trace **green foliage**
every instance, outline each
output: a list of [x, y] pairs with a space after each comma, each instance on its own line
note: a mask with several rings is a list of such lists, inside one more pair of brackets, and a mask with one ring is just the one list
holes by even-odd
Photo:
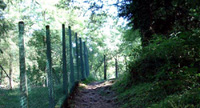
[[[158, 102], [164, 98], [165, 96], [164, 92], [160, 91], [153, 90], [153, 88], [155, 85], [151, 83], [143, 83], [135, 85], [136, 84], [130, 83], [131, 82], [128, 78], [130, 77], [124, 77], [123, 80], [117, 82], [114, 86], [114, 91], [115, 89], [118, 95], [118, 101], [122, 108], [129, 108], [127, 107], [136, 108], [144, 108], [154, 103]], [[128, 81], [129, 83], [127, 84]], [[160, 95], [157, 95], [158, 94]]]
[[91, 83], [92, 82], [96, 81], [96, 80], [91, 74], [88, 78], [83, 81], [82, 82], [82, 83], [87, 84]]
[[196, 0], [122, 0], [122, 4], [119, 9], [119, 16], [121, 16], [127, 19], [130, 23], [134, 29], [140, 29], [142, 34], [141, 36], [142, 40], [142, 45], [145, 46], [149, 44], [153, 34], [163, 34], [167, 36], [174, 31], [180, 31], [191, 30], [199, 27], [196, 25], [200, 24], [200, 18], [195, 16], [198, 15], [200, 2]]
[[[20, 96], [19, 89], [10, 90], [6, 90], [0, 89], [0, 94], [1, 96], [0, 101], [0, 105], [2, 108], [6, 107], [5, 108], [11, 107], [12, 108], [20, 107], [20, 101], [19, 103], [20, 99]], [[13, 99], [12, 100], [12, 101], [9, 100]]]
[[13, 24], [7, 20], [3, 18], [1, 18], [2, 17], [4, 17], [0, 15], [0, 29], [1, 30], [0, 33], [0, 39], [5, 39], [6, 38], [6, 34], [8, 34], [8, 31], [13, 28]]
[[29, 55], [29, 59], [36, 62], [36, 63], [32, 65], [34, 66], [28, 65], [28, 68], [29, 66], [28, 71], [29, 71], [28, 73], [28, 77], [32, 83], [33, 84], [37, 84], [41, 85], [46, 81], [44, 81], [46, 78], [45, 70], [46, 68], [46, 52], [45, 54], [46, 50], [45, 31], [43, 30], [39, 30], [41, 31], [35, 31], [33, 34], [33, 35], [28, 44], [33, 50], [34, 55], [30, 56]]
[[[200, 37], [199, 39], [200, 33], [200, 29], [195, 29], [197, 30], [181, 32], [176, 34], [172, 34], [169, 39], [161, 35], [154, 35], [154, 39], [151, 40], [151, 44], [141, 49], [137, 50], [138, 56], [134, 56], [130, 57], [129, 68], [129, 73], [126, 73], [123, 78], [116, 83], [115, 88], [119, 95], [119, 98], [123, 105], [121, 106], [125, 108], [129, 106], [134, 107], [142, 107], [157, 108], [161, 107], [172, 108], [197, 108], [200, 104], [198, 103], [200, 98], [198, 94], [200, 85], [199, 86], [200, 60]], [[132, 52], [133, 55], [136, 52]]]
[[[140, 52], [140, 56], [137, 60], [130, 63], [131, 73], [133, 75], [133, 79], [137, 82], [138, 81], [147, 81], [145, 82], [154, 81], [166, 80], [168, 83], [173, 82], [178, 79], [181, 80], [188, 80], [188, 83], [190, 86], [193, 81], [193, 80], [197, 79], [197, 76], [199, 64], [199, 60], [200, 56], [198, 55], [200, 51], [198, 41], [200, 41], [198, 37], [199, 36], [199, 32], [193, 31], [195, 32], [187, 32], [181, 33], [176, 36], [169, 39], [165, 39], [161, 38], [160, 40], [158, 36], [157, 35], [157, 39], [153, 40], [154, 42], [148, 46], [143, 48]], [[176, 84], [180, 85], [182, 84], [178, 84], [179, 82]], [[183, 85], [186, 84], [185, 82]]]
[[[127, 108], [127, 107], [136, 108], [198, 108], [200, 105], [199, 100], [200, 96], [199, 95], [200, 79], [199, 75], [200, 71], [200, 37], [199, 39], [200, 33], [199, 25], [200, 23], [199, 14], [199, 10], [200, 2], [191, 0], [122, 0], [122, 4], [119, 9], [119, 16], [121, 16], [128, 19], [129, 23], [133, 28], [126, 30], [123, 36], [125, 42], [120, 46], [125, 49], [123, 52], [128, 56], [128, 64], [129, 64], [127, 72], [122, 79], [118, 81], [114, 87], [118, 93], [119, 97], [122, 107]], [[139, 36], [140, 40], [136, 40]], [[143, 44], [135, 44], [141, 42]]]
[[[49, 104], [48, 97], [48, 89], [47, 87], [43, 87], [39, 86], [41, 87], [37, 86], [39, 87], [34, 87], [31, 89], [29, 89], [29, 101], [30, 99], [29, 104], [30, 108], [36, 108], [34, 107], [43, 108], [47, 108]], [[19, 108], [20, 106], [20, 91], [19, 89], [7, 90], [0, 89], [0, 94], [2, 97], [0, 99], [0, 106], [3, 108]], [[62, 85], [58, 85], [56, 86], [55, 87], [55, 100], [57, 103], [59, 99], [62, 95], [63, 97], [62, 90]]]
[[[199, 105], [200, 97], [200, 89], [198, 88], [197, 88], [190, 90], [186, 90], [180, 93], [173, 94], [171, 95], [167, 95], [164, 91], [164, 89], [159, 88], [156, 83], [144, 83], [128, 85], [126, 84], [130, 84], [130, 80], [127, 78], [129, 78], [127, 75], [127, 77], [120, 80], [115, 84], [113, 89], [118, 93], [118, 101], [122, 108], [130, 108], [128, 107], [135, 108], [179, 108], [199, 108], [200, 104]], [[175, 87], [172, 85], [171, 85], [171, 86]]]
[[[102, 73], [103, 67], [97, 65], [102, 58], [105, 53], [109, 52], [109, 51], [106, 45], [108, 42], [115, 43], [116, 37], [120, 37], [118, 18], [110, 13], [104, 8], [95, 10], [98, 8], [98, 4], [94, 5], [94, 7], [89, 7], [90, 3], [86, 4], [82, 1], [74, 0], [76, 1], [56, 0], [47, 1], [41, 0], [3, 0], [7, 5], [6, 9], [2, 12], [0, 11], [0, 65], [5, 69], [7, 73], [11, 78], [9, 81], [6, 74], [0, 70], [0, 85], [7, 86], [13, 82], [13, 91], [15, 91], [15, 88], [19, 88], [20, 82], [19, 75], [20, 77], [18, 55], [19, 57], [18, 44], [18, 37], [19, 33], [17, 23], [19, 21], [23, 21], [25, 25], [24, 40], [27, 77], [28, 93], [28, 97], [30, 105], [29, 107], [39, 107], [46, 108], [48, 103], [47, 82], [48, 80], [46, 70], [46, 41], [45, 26], [48, 25], [50, 26], [51, 35], [52, 61], [52, 73], [54, 88], [54, 92], [59, 94], [55, 94], [56, 99], [55, 102], [57, 101], [57, 97], [61, 97], [62, 90], [55, 87], [62, 83], [62, 65], [61, 40], [60, 36], [61, 32], [61, 25], [66, 23], [66, 26], [71, 26], [73, 31], [72, 35], [73, 47], [74, 49], [74, 32], [78, 33], [78, 37], [82, 38], [86, 42], [89, 52], [89, 57], [90, 71], [93, 76], [95, 76], [95, 79], [101, 79], [103, 75]], [[2, 95], [3, 97], [3, 105], [8, 104], [9, 100], [12, 105], [5, 107], [16, 107], [13, 105], [18, 105], [19, 101], [18, 99], [16, 102], [14, 97], [10, 96], [11, 92], [6, 92]], [[67, 70], [68, 76], [70, 76], [69, 59], [69, 51], [67, 51]], [[88, 83], [95, 80], [90, 76], [84, 83]], [[70, 42], [66, 41], [66, 49], [69, 50], [69, 43]], [[68, 40], [68, 34], [66, 31], [66, 40]], [[120, 66], [123, 67], [122, 62], [119, 62]], [[69, 89], [72, 84], [69, 82]], [[17, 95], [21, 94], [18, 91], [16, 94]], [[110, 62], [112, 59], [110, 55]], [[115, 46], [114, 44], [109, 46]], [[75, 54], [73, 51], [73, 57]], [[4, 12], [6, 13], [4, 17]], [[111, 52], [108, 54], [112, 54]], [[109, 65], [110, 67], [113, 65]], [[1, 8], [1, 1], [0, 8]]]
[[0, 9], [4, 9], [3, 10], [6, 8], [6, 4], [2, 1], [4, 0], [0, 0]]
[[185, 93], [180, 94], [176, 94], [167, 96], [164, 100], [158, 103], [153, 104], [148, 108], [158, 108], [160, 106], [164, 106], [166, 108], [199, 108], [200, 106], [199, 102], [200, 100], [200, 89], [198, 88], [195, 89], [186, 91], [183, 92]]

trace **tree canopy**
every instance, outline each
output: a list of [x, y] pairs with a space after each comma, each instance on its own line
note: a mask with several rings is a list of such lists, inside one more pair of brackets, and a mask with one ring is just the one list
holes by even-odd
[[168, 35], [172, 33], [176, 33], [181, 31], [190, 30], [199, 27], [199, 19], [197, 13], [199, 13], [199, 6], [200, 2], [197, 0], [123, 0], [119, 10], [119, 16], [126, 18], [130, 21], [129, 23], [133, 28], [134, 29], [139, 29], [142, 35], [142, 42], [143, 46], [145, 46], [149, 44], [151, 39], [153, 38], [153, 34], [160, 34], [164, 35], [169, 38]]

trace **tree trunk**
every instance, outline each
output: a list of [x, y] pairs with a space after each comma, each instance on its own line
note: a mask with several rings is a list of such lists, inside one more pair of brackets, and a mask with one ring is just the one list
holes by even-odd
[[94, 72], [97, 73], [98, 69], [100, 68], [104, 61], [104, 58], [101, 62], [100, 60], [100, 63], [97, 67]]
[[127, 59], [126, 56], [124, 56], [125, 62], [126, 72], [128, 69]]
[[2, 82], [3, 72], [1, 69], [0, 73], [1, 71], [0, 76], [0, 86]]
[[116, 57], [115, 60], [115, 64], [116, 74], [116, 78], [118, 78], [118, 62]]
[[11, 91], [13, 87], [12, 86], [12, 70], [13, 72], [12, 67], [13, 56], [10, 54], [9, 69], [9, 74], [10, 78], [9, 79], [9, 84]]
[[106, 70], [107, 72], [106, 67], [107, 69], [106, 60], [106, 55], [104, 55], [104, 80], [107, 80], [107, 73]]

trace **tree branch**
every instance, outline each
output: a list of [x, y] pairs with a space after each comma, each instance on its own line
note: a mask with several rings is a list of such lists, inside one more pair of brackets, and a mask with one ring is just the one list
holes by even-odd
[[9, 75], [7, 73], [1, 65], [0, 66], [0, 67], [9, 79], [10, 79]]

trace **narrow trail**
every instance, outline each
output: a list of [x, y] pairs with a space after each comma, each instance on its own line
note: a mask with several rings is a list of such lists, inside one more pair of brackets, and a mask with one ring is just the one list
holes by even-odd
[[94, 82], [87, 85], [83, 84], [79, 84], [78, 90], [76, 91], [74, 95], [70, 100], [69, 105], [70, 103], [70, 108], [119, 108], [117, 104], [116, 103], [116, 99], [117, 99], [114, 92], [111, 91], [111, 86], [113, 85], [114, 81], [112, 80], [108, 81], [102, 82]]

